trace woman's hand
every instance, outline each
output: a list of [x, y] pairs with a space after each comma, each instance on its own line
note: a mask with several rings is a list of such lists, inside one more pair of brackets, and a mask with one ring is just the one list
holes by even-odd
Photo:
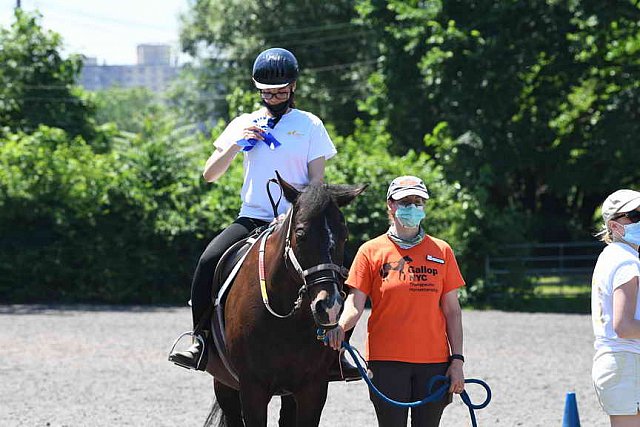
[[243, 139], [249, 140], [250, 139], [264, 140], [264, 136], [263, 135], [264, 131], [259, 127], [255, 125], [253, 125], [244, 129], [242, 135]]
[[326, 338], [324, 344], [329, 346], [335, 350], [340, 350], [342, 342], [344, 341], [345, 336], [345, 332], [342, 326], [339, 325], [334, 328], [326, 332]]
[[450, 387], [449, 392], [459, 394], [464, 391], [464, 382], [463, 363], [461, 360], [453, 359], [445, 375], [450, 379]]

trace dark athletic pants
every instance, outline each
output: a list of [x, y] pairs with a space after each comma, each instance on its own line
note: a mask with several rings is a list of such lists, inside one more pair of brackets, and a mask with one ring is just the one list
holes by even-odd
[[[269, 223], [261, 220], [245, 217], [239, 217], [229, 226], [218, 234], [208, 245], [199, 260], [194, 274], [191, 291], [192, 310], [194, 329], [201, 317], [212, 302], [211, 288], [216, 265], [226, 250], [235, 243], [246, 237], [255, 229]], [[204, 328], [209, 329], [208, 323]]]
[[[422, 400], [427, 395], [427, 384], [431, 377], [445, 374], [449, 364], [445, 363], [422, 364], [393, 361], [369, 361], [368, 366], [373, 384], [384, 394], [391, 399], [405, 402]], [[370, 390], [370, 397], [376, 412], [379, 427], [407, 427], [408, 408], [394, 406], [382, 400]], [[441, 416], [446, 405], [451, 402], [451, 395], [447, 394], [441, 401], [428, 403], [411, 409], [411, 427], [439, 427]], [[437, 383], [434, 388], [438, 387]]]

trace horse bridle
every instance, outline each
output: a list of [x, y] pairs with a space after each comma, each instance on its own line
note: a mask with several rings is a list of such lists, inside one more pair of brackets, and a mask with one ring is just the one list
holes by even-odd
[[[264, 257], [267, 239], [270, 233], [265, 233], [260, 242], [259, 255], [259, 275], [263, 302], [268, 311], [273, 315], [279, 318], [288, 318], [301, 308], [304, 296], [308, 293], [309, 289], [322, 283], [329, 282], [341, 283], [338, 274], [344, 281], [348, 274], [348, 270], [345, 266], [340, 266], [334, 263], [324, 263], [316, 265], [305, 270], [302, 268], [295, 254], [291, 245], [291, 231], [294, 214], [292, 206], [287, 217], [288, 222], [285, 243], [284, 255], [285, 263], [289, 262], [293, 267], [298, 276], [302, 279], [303, 283], [298, 292], [298, 297], [294, 303], [293, 307], [289, 313], [285, 315], [281, 315], [275, 312], [269, 304], [266, 286], [266, 276], [264, 266]], [[329, 271], [330, 275], [323, 275], [313, 280], [308, 280], [309, 276], [317, 273]], [[338, 290], [343, 293], [339, 284]]]

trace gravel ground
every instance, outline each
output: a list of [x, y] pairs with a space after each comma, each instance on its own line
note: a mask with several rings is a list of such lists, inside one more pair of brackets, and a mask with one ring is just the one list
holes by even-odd
[[[201, 426], [212, 402], [211, 376], [178, 368], [166, 361], [167, 353], [175, 337], [190, 325], [189, 308], [57, 306], [0, 306], [0, 426]], [[590, 369], [593, 350], [589, 316], [580, 315], [509, 313], [495, 311], [465, 311], [463, 317], [465, 340], [465, 376], [484, 379], [493, 389], [493, 400], [487, 408], [476, 412], [479, 426], [556, 426], [561, 424], [566, 392], [576, 391], [582, 426], [607, 426], [608, 420], [597, 403], [590, 380]], [[321, 426], [376, 426], [365, 383], [330, 384], [329, 395], [321, 421]], [[467, 409], [456, 396], [443, 415], [442, 426], [470, 426]], [[365, 323], [362, 319], [351, 342], [362, 350]], [[274, 399], [270, 406], [270, 426], [275, 426], [279, 399]], [[483, 390], [474, 388], [469, 390], [472, 400], [478, 402], [484, 399]]]

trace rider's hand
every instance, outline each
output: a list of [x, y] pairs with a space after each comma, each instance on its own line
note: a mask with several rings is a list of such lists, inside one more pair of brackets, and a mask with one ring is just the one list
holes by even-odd
[[277, 216], [279, 217], [274, 218], [271, 222], [270, 225], [276, 224], [280, 222], [284, 221], [285, 217], [286, 219], [286, 214], [284, 213], [281, 214]]
[[464, 382], [463, 363], [461, 360], [453, 359], [445, 375], [450, 379], [450, 387], [449, 392], [459, 394], [464, 391]]
[[244, 129], [242, 134], [242, 138], [247, 140], [251, 139], [264, 140], [264, 135], [263, 137], [264, 130], [259, 127], [255, 125], [253, 125]]
[[324, 343], [329, 346], [335, 350], [340, 350], [342, 342], [344, 341], [345, 336], [345, 332], [342, 326], [340, 324], [334, 328], [326, 332], [326, 338]]

